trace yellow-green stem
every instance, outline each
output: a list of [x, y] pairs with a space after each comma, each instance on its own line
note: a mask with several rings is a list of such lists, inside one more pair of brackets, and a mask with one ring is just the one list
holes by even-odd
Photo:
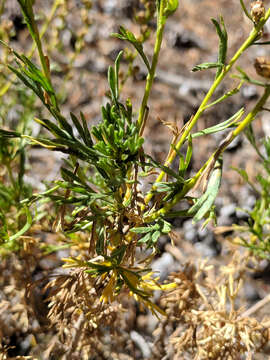
[[43, 73], [45, 77], [46, 77], [50, 84], [51, 86], [51, 81], [50, 70], [47, 64], [46, 59], [44, 54], [40, 37], [39, 32], [37, 25], [35, 21], [34, 20], [32, 24], [34, 32], [32, 32], [35, 43], [37, 47], [38, 52], [42, 68]]
[[[40, 33], [40, 39], [42, 39], [42, 38], [46, 32], [48, 28], [48, 27], [53, 19], [54, 16], [59, 6], [63, 4], [63, 0], [55, 0], [50, 13], [42, 27]], [[36, 46], [35, 42], [32, 46], [31, 51], [30, 49], [29, 57], [33, 57], [32, 56], [35, 50]]]
[[151, 67], [147, 77], [146, 83], [145, 90], [141, 106], [139, 111], [138, 124], [138, 128], [140, 129], [145, 125], [143, 124], [145, 112], [150, 94], [154, 79], [155, 75], [156, 68], [161, 47], [163, 35], [166, 19], [163, 13], [164, 11], [164, 5], [165, 1], [161, 0], [160, 6], [159, 13], [157, 16], [157, 31], [153, 57]]
[[[208, 103], [216, 89], [220, 84], [224, 78], [231, 69], [232, 67], [242, 54], [256, 39], [263, 26], [270, 16], [270, 10], [269, 8], [265, 15], [265, 16], [257, 26], [253, 28], [249, 36], [239, 49], [236, 52], [227, 65], [216, 79], [203, 100], [199, 108], [186, 128], [176, 146], [176, 148], [178, 151], [186, 140], [189, 134], [201, 116], [204, 112]], [[165, 164], [165, 166], [170, 166], [176, 155], [176, 151], [173, 151], [168, 159]], [[153, 190], [155, 190], [155, 185], [153, 185], [152, 191], [148, 193], [145, 199], [146, 205], [150, 201], [153, 195]], [[155, 181], [156, 183], [161, 182], [165, 174], [163, 171], [162, 171]]]
[[145, 218], [145, 222], [150, 222], [164, 215], [170, 211], [179, 201], [181, 199], [193, 188], [209, 164], [216, 158], [217, 154], [220, 156], [225, 150], [228, 145], [254, 120], [257, 114], [261, 111], [267, 100], [270, 94], [270, 86], [265, 88], [264, 93], [253, 109], [237, 127], [236, 129], [232, 131], [225, 146], [217, 150], [210, 157], [207, 161], [202, 167], [196, 174], [196, 175], [187, 182], [180, 193], [179, 193], [168, 203], [164, 207], [148, 216]]
[[[40, 32], [40, 39], [42, 39], [42, 38], [46, 32], [58, 8], [62, 3], [63, 0], [55, 0], [48, 18], [47, 19]], [[16, 76], [14, 73], [10, 81], [6, 84], [4, 86], [0, 91], [0, 97], [1, 97], [8, 91], [10, 87], [13, 83], [16, 78]], [[32, 56], [36, 47], [36, 43], [33, 43], [32, 47], [28, 55], [29, 58], [31, 59]]]

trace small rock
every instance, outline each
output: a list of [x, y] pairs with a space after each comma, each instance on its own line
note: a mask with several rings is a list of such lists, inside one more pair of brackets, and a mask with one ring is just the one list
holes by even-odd
[[198, 242], [194, 244], [195, 249], [203, 256], [201, 257], [207, 258], [211, 258], [217, 255], [215, 249], [212, 248], [203, 242]]
[[206, 238], [209, 233], [208, 229], [205, 227], [200, 227], [198, 230], [198, 235], [200, 240], [202, 240]]
[[263, 130], [266, 137], [270, 137], [270, 123], [269, 121], [270, 117], [269, 112], [266, 112], [262, 114], [262, 116], [261, 121]]
[[161, 281], [165, 280], [168, 276], [168, 274], [174, 270], [174, 260], [171, 254], [164, 252], [161, 257], [154, 261], [152, 267], [153, 271], [156, 271], [160, 273], [160, 279]]
[[206, 47], [202, 39], [199, 38], [198, 35], [193, 32], [189, 30], [187, 30], [183, 27], [178, 24], [180, 23], [171, 22], [168, 26], [166, 30], [166, 35], [168, 39], [169, 44], [173, 47], [178, 49], [179, 50], [185, 50], [193, 48], [196, 48], [205, 49]]
[[218, 218], [218, 222], [219, 226], [230, 226], [232, 223], [236, 215], [236, 205], [235, 203], [231, 203], [231, 204], [226, 205], [221, 208], [220, 213]]
[[226, 205], [221, 208], [220, 212], [220, 216], [223, 217], [230, 217], [234, 215], [235, 213], [236, 205], [235, 203], [231, 203], [231, 204]]
[[255, 302], [261, 299], [258, 293], [255, 288], [251, 284], [249, 281], [245, 281], [247, 282], [244, 282], [244, 291], [246, 300], [251, 302]]
[[198, 231], [194, 225], [192, 223], [192, 219], [185, 221], [184, 224], [183, 228], [184, 232], [184, 236], [186, 240], [191, 242], [194, 243], [198, 241]]
[[256, 99], [258, 96], [258, 94], [256, 86], [252, 85], [246, 85], [248, 86], [243, 86], [241, 90], [241, 93], [244, 98], [250, 100]]
[[247, 212], [243, 211], [241, 208], [237, 208], [236, 211], [236, 217], [241, 220], [247, 220], [249, 216]]
[[226, 150], [228, 151], [232, 151], [237, 150], [240, 146], [241, 148], [242, 142], [241, 136], [240, 138], [239, 136], [237, 137], [227, 146]]

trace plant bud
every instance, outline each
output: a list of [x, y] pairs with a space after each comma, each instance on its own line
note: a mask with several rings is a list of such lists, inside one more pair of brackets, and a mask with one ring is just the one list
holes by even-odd
[[166, 3], [165, 11], [164, 13], [166, 17], [167, 17], [171, 15], [177, 10], [179, 4], [178, 0], [167, 0], [167, 5]]
[[251, 3], [251, 14], [253, 22], [256, 24], [265, 16], [265, 8], [262, 0], [257, 0]]
[[255, 59], [254, 66], [256, 71], [258, 75], [262, 76], [262, 77], [270, 79], [270, 60], [265, 58], [266, 57], [259, 57]]

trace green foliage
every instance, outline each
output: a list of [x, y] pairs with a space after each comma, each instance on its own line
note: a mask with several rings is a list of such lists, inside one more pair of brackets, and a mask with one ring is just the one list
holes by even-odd
[[269, 193], [270, 179], [270, 138], [265, 138], [263, 145], [264, 145], [264, 149], [263, 153], [260, 151], [256, 142], [253, 130], [250, 125], [246, 132], [246, 135], [249, 141], [259, 156], [262, 168], [262, 172], [257, 175], [255, 184], [249, 180], [247, 172], [243, 169], [235, 169], [241, 176], [245, 183], [249, 184], [255, 193], [257, 198], [252, 210], [248, 211], [244, 209], [241, 209], [246, 212], [248, 216], [247, 222], [241, 226], [234, 226], [235, 230], [243, 234], [238, 241], [239, 244], [247, 248], [256, 256], [261, 258], [270, 259], [270, 197]]
[[[175, 216], [189, 216], [196, 222], [204, 219], [206, 223], [215, 218], [214, 203], [221, 184], [222, 168], [222, 155], [232, 140], [247, 128], [263, 108], [270, 94], [270, 85], [263, 82], [264, 93], [251, 111], [244, 117], [244, 109], [239, 109], [232, 117], [213, 126], [194, 133], [193, 128], [207, 109], [226, 100], [237, 93], [244, 82], [259, 83], [251, 79], [241, 70], [238, 85], [220, 97], [211, 100], [217, 88], [239, 58], [257, 39], [264, 24], [270, 16], [270, 9], [231, 59], [227, 59], [228, 34], [222, 16], [219, 21], [212, 20], [219, 38], [218, 60], [214, 63], [204, 63], [195, 67], [193, 71], [216, 68], [216, 75], [210, 88], [197, 111], [183, 129], [175, 131], [173, 140], [169, 147], [169, 153], [166, 162], [161, 164], [143, 151], [144, 133], [149, 110], [148, 101], [155, 77], [163, 36], [164, 27], [168, 17], [175, 12], [178, 6], [178, 0], [156, 0], [156, 31], [154, 51], [150, 61], [143, 48], [143, 42], [148, 38], [147, 33], [139, 39], [130, 31], [123, 27], [113, 36], [130, 43], [140, 56], [148, 71], [144, 92], [139, 110], [134, 112], [131, 99], [125, 99], [120, 81], [120, 68], [123, 52], [119, 53], [114, 63], [108, 70], [109, 100], [101, 109], [102, 118], [99, 124], [89, 128], [83, 113], [70, 115], [70, 119], [63, 115], [58, 95], [52, 82], [49, 59], [44, 54], [40, 35], [33, 11], [33, 1], [19, 0], [21, 10], [39, 56], [40, 65], [34, 63], [30, 56], [18, 53], [5, 45], [14, 56], [15, 64], [7, 66], [24, 85], [34, 93], [47, 111], [47, 116], [39, 116], [34, 119], [49, 135], [34, 135], [23, 126], [13, 130], [5, 125], [0, 131], [1, 151], [1, 161], [6, 167], [10, 180], [0, 191], [2, 206], [10, 209], [16, 202], [18, 225], [11, 227], [2, 210], [1, 215], [3, 245], [12, 244], [14, 252], [19, 248], [13, 245], [21, 236], [31, 232], [32, 217], [37, 222], [41, 215], [33, 216], [31, 205], [49, 200], [58, 211], [53, 230], [63, 234], [67, 246], [77, 251], [78, 258], [70, 257], [65, 261], [72, 267], [79, 267], [101, 284], [102, 291], [101, 300], [113, 299], [122, 290], [127, 289], [154, 312], [163, 312], [151, 302], [152, 290], [157, 287], [147, 284], [141, 273], [151, 277], [151, 271], [148, 266], [157, 250], [159, 237], [171, 233], [171, 224], [164, 219]], [[39, 146], [68, 155], [60, 171], [61, 178], [57, 180], [44, 192], [37, 194], [27, 191], [24, 182], [26, 146]], [[192, 157], [197, 154], [192, 139], [223, 131], [229, 128], [233, 129], [195, 174], [190, 175], [188, 170]], [[261, 176], [257, 178], [264, 194], [264, 206], [260, 203], [252, 216], [256, 227], [251, 230], [262, 238], [265, 223], [259, 223], [267, 220], [269, 203], [266, 192], [269, 180]], [[148, 191], [141, 190], [141, 175], [147, 176], [156, 172], [160, 173]], [[199, 197], [189, 196], [189, 192], [195, 189], [203, 178], [206, 190]], [[150, 248], [151, 252], [143, 262], [137, 263], [136, 250], [146, 250]], [[17, 180], [12, 176], [11, 161], [18, 159]], [[174, 212], [174, 207], [180, 203], [188, 204], [184, 210]], [[270, 171], [270, 162], [263, 156], [266, 171]], [[171, 169], [175, 158], [178, 164], [178, 170]], [[58, 244], [50, 246], [47, 251], [59, 248]], [[270, 145], [267, 141], [266, 150], [270, 154]], [[77, 249], [85, 248], [85, 241], [89, 252]], [[251, 133], [250, 141], [255, 144]], [[80, 240], [85, 234], [87, 240]]]
[[[19, 246], [18, 241], [20, 236], [26, 232], [30, 227], [32, 223], [31, 219], [31, 215], [28, 209], [21, 204], [21, 200], [32, 195], [32, 189], [30, 185], [24, 182], [24, 178], [27, 166], [27, 142], [19, 137], [22, 130], [25, 134], [31, 134], [30, 120], [33, 115], [35, 98], [28, 90], [19, 87], [17, 91], [17, 98], [10, 98], [8, 102], [2, 104], [0, 114], [0, 122], [1, 126], [7, 126], [7, 116], [9, 112], [18, 101], [24, 103], [27, 108], [16, 110], [16, 116], [15, 127], [17, 131], [0, 130], [0, 170], [1, 168], [0, 182], [0, 242], [2, 250], [0, 252], [4, 254], [9, 251], [16, 251]], [[27, 226], [23, 226], [23, 222], [27, 222]]]
[[212, 21], [215, 27], [220, 40], [218, 57], [218, 61], [215, 63], [205, 63], [198, 65], [194, 66], [192, 70], [193, 72], [200, 71], [213, 68], [217, 68], [216, 77], [217, 78], [220, 74], [223, 68], [226, 64], [227, 46], [228, 36], [222, 16], [220, 18], [220, 23], [214, 19], [212, 19]]
[[[222, 15], [220, 18], [220, 24], [214, 19], [212, 19], [212, 21], [215, 27], [220, 40], [218, 58], [218, 63], [221, 64], [223, 65], [221, 66], [219, 66], [216, 74], [216, 78], [219, 76], [222, 70], [222, 66], [225, 66], [226, 64], [227, 49], [227, 45], [228, 37], [223, 18], [222, 19]], [[220, 25], [221, 23], [221, 27]]]
[[191, 69], [193, 70], [191, 71], [195, 72], [204, 70], [214, 68], [222, 68], [222, 63], [203, 63], [201, 64], [197, 65]]
[[168, 222], [163, 219], [160, 219], [152, 225], [150, 225], [146, 227], [136, 227], [129, 230], [132, 232], [138, 234], [143, 234], [143, 236], [138, 240], [138, 244], [146, 243], [144, 244], [146, 244], [148, 248], [155, 246], [160, 236], [168, 234], [171, 230], [171, 226]]
[[119, 34], [117, 33], [113, 33], [112, 36], [119, 38], [119, 39], [127, 41], [132, 44], [137, 51], [140, 55], [146, 66], [149, 72], [150, 70], [150, 64], [148, 59], [144, 52], [142, 43], [138, 40], [136, 38], [134, 34], [122, 26], [120, 26], [119, 30]]
[[222, 160], [221, 158], [217, 160], [217, 161], [212, 174], [210, 178], [207, 186], [207, 190], [205, 192], [195, 203], [192, 207], [191, 206], [190, 212], [194, 214], [193, 221], [197, 222], [203, 218], [211, 209], [213, 205], [215, 199], [218, 193], [221, 184], [222, 166]]

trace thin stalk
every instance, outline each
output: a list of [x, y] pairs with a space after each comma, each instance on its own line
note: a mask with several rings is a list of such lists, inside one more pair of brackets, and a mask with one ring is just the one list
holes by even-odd
[[213, 160], [222, 154], [230, 143], [254, 120], [257, 114], [261, 111], [265, 104], [270, 94], [270, 86], [265, 88], [264, 93], [252, 110], [238, 126], [230, 133], [226, 142], [226, 146], [221, 145], [209, 158], [193, 178], [192, 178], [186, 183], [181, 192], [180, 192], [169, 202], [163, 207], [159, 210], [149, 215], [145, 218], [145, 222], [150, 222], [162, 216], [166, 215], [179, 201], [181, 199], [193, 188], [205, 170]]
[[245, 5], [243, 0], [240, 0], [240, 3], [245, 14], [251, 21], [253, 21], [251, 16], [248, 11]]
[[[42, 39], [46, 32], [58, 8], [62, 3], [64, 1], [60, 0], [55, 0], [50, 13], [44, 24], [41, 29], [40, 34], [40, 39]], [[17, 75], [13, 74], [10, 81], [6, 84], [4, 86], [0, 91], [0, 97], [2, 97], [9, 89], [11, 85], [12, 85], [16, 78], [16, 76]], [[33, 55], [36, 48], [36, 43], [33, 43], [32, 47], [27, 56], [31, 59]]]
[[163, 13], [164, 12], [165, 2], [164, 0], [161, 0], [159, 12], [157, 18], [157, 29], [156, 38], [153, 57], [151, 67], [147, 77], [146, 83], [145, 90], [141, 106], [139, 111], [139, 115], [137, 123], [138, 123], [138, 127], [139, 129], [144, 128], [144, 124], [143, 124], [145, 117], [145, 112], [153, 83], [155, 75], [157, 65], [160, 51], [162, 42], [164, 28], [165, 26], [166, 19]]
[[[41, 28], [40, 35], [40, 39], [42, 39], [46, 32], [59, 6], [63, 4], [63, 0], [55, 0], [50, 12], [50, 13], [45, 22]], [[36, 44], [35, 43], [33, 44], [28, 56], [31, 57], [32, 57], [34, 52], [36, 48]]]
[[7, 163], [6, 166], [6, 167], [8, 171], [9, 178], [11, 182], [15, 192], [16, 192], [17, 184], [16, 185], [16, 180], [14, 178], [10, 164], [11, 163]]
[[[220, 74], [215, 80], [212, 85], [202, 102], [199, 108], [191, 120], [189, 124], [186, 128], [176, 146], [176, 150], [178, 150], [178, 152], [186, 140], [189, 134], [207, 107], [209, 101], [217, 88], [235, 63], [243, 53], [256, 39], [259, 33], [266, 22], [270, 16], [270, 7], [265, 15], [265, 16], [257, 26], [253, 28], [249, 36], [246, 40], [236, 52], [229, 62], [227, 66], [225, 66], [223, 70]], [[165, 163], [165, 166], [170, 166], [175, 157], [177, 153], [176, 151], [173, 151], [168, 159]], [[150, 201], [153, 196], [153, 190], [155, 190], [155, 185], [153, 185], [152, 190], [148, 194], [145, 199], [146, 205]], [[162, 171], [155, 181], [155, 183], [161, 182], [165, 174], [166, 173]]]
[[[144, 131], [145, 125], [148, 116], [148, 107], [147, 105], [154, 79], [157, 65], [163, 37], [163, 33], [166, 21], [166, 17], [164, 15], [165, 4], [165, 0], [161, 0], [159, 9], [156, 11], [158, 12], [157, 17], [157, 28], [155, 44], [153, 57], [150, 70], [147, 76], [144, 94], [140, 108], [137, 123], [139, 131], [139, 135], [142, 136]], [[127, 189], [125, 199], [127, 199], [130, 193], [130, 189], [131, 187], [127, 185]], [[131, 170], [128, 177], [129, 179], [131, 175]]]
[[30, 33], [36, 45], [38, 52], [42, 69], [44, 75], [47, 79], [48, 80], [50, 85], [51, 85], [51, 80], [50, 71], [46, 58], [44, 54], [40, 36], [39, 33], [39, 31], [35, 20], [33, 18], [31, 25], [28, 26]]

